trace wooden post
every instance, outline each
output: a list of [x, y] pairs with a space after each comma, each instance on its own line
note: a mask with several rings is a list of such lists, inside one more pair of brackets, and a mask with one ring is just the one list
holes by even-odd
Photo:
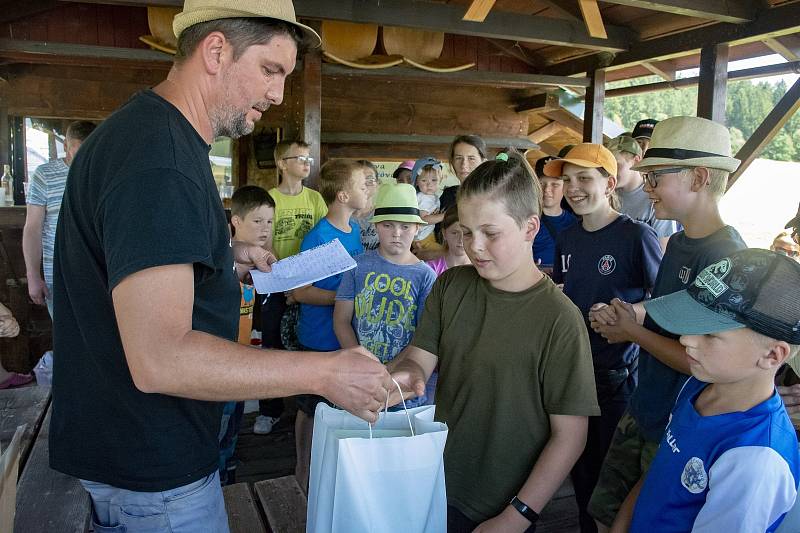
[[303, 65], [303, 82], [302, 86], [303, 100], [303, 120], [302, 124], [303, 138], [310, 147], [310, 153], [314, 160], [314, 164], [306, 184], [313, 188], [317, 188], [320, 165], [321, 143], [321, 98], [322, 92], [321, 53], [317, 50], [307, 52], [304, 58]]
[[741, 161], [740, 167], [730, 177], [728, 181], [728, 190], [732, 186], [775, 136], [800, 108], [800, 80], [797, 80], [776, 105], [738, 152], [735, 157]]
[[10, 150], [10, 133], [11, 133], [8, 113], [8, 109], [5, 107], [0, 107], [0, 169], [5, 164], [10, 164], [11, 157]]
[[706, 118], [722, 124], [726, 124], [726, 112], [727, 74], [729, 47], [727, 43], [705, 46], [701, 50], [699, 84], [698, 90], [697, 113], [698, 117]]
[[25, 126], [23, 117], [14, 117], [10, 120], [13, 132], [12, 162], [13, 188], [14, 205], [25, 205], [23, 181], [26, 179], [26, 155]]
[[587, 91], [584, 116], [583, 135], [583, 141], [592, 143], [603, 144], [603, 138], [604, 105], [605, 91], [605, 70], [599, 69], [594, 71], [590, 77], [590, 85]]

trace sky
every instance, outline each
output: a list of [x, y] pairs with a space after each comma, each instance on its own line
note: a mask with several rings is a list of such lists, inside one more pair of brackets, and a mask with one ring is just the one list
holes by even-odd
[[[776, 53], [770, 55], [729, 62], [728, 69], [729, 72], [746, 69], [782, 63], [787, 63], [786, 59]], [[754, 83], [765, 81], [774, 84], [778, 84], [782, 79], [789, 87], [797, 80], [799, 76], [795, 74], [790, 75], [774, 76], [766, 78], [761, 78], [750, 80]], [[694, 77], [699, 75], [699, 68], [694, 68], [680, 71], [676, 74], [678, 78]]]

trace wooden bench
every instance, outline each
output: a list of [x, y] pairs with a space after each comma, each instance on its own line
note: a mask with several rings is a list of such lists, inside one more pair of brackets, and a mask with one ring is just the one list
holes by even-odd
[[223, 492], [231, 533], [304, 533], [306, 528], [307, 498], [292, 475], [258, 482], [251, 487], [249, 483], [240, 483], [224, 487]]

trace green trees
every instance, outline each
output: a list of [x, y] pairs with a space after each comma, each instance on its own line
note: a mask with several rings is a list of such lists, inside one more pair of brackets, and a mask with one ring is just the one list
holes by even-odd
[[[776, 83], [743, 81], [729, 82], [727, 104], [727, 124], [731, 130], [732, 143], [734, 152], [742, 146], [789, 88], [783, 81]], [[677, 89], [609, 99], [605, 101], [605, 114], [629, 130], [637, 121], [647, 117], [662, 120], [671, 116], [684, 115], [694, 115], [696, 111], [697, 88]], [[797, 113], [787, 124], [760, 156], [769, 159], [788, 161], [800, 161], [800, 113]], [[645, 79], [637, 80], [636, 84], [659, 80], [655, 77], [650, 80]], [[629, 80], [613, 86], [627, 86], [635, 84]]]

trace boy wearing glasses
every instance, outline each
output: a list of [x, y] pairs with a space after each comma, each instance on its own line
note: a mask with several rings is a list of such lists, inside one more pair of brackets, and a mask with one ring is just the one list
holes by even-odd
[[[741, 163], [730, 155], [730, 138], [728, 130], [718, 123], [695, 117], [674, 117], [661, 122], [655, 127], [650, 146], [641, 162], [632, 169], [641, 172], [645, 182], [644, 189], [652, 201], [657, 219], [677, 220], [685, 229], [670, 237], [652, 292], [653, 299], [686, 289], [703, 269], [746, 246], [737, 231], [723, 222], [717, 205], [726, 189], [728, 176]], [[619, 422], [589, 505], [589, 512], [597, 522], [599, 531], [607, 531], [612, 524], [621, 504], [639, 479], [647, 470], [656, 452], [676, 398], [690, 371], [685, 351], [675, 335], [660, 327], [647, 315], [642, 323], [643, 310], [615, 298], [612, 302], [595, 304], [589, 314], [591, 327], [611, 343], [632, 342], [640, 345], [639, 384], [631, 399], [629, 410]]]
[[[327, 214], [327, 206], [320, 193], [303, 185], [303, 180], [309, 176], [314, 161], [310, 154], [309, 144], [299, 140], [279, 141], [274, 150], [274, 158], [278, 173], [278, 186], [268, 192], [275, 202], [272, 245], [275, 255], [279, 260], [299, 253], [301, 243], [306, 234]], [[288, 303], [284, 293], [270, 294], [263, 302], [262, 313], [262, 348], [288, 349], [281, 340], [281, 324]], [[259, 412], [253, 430], [254, 434], [269, 434], [283, 411], [283, 399], [277, 398], [259, 401]]]

